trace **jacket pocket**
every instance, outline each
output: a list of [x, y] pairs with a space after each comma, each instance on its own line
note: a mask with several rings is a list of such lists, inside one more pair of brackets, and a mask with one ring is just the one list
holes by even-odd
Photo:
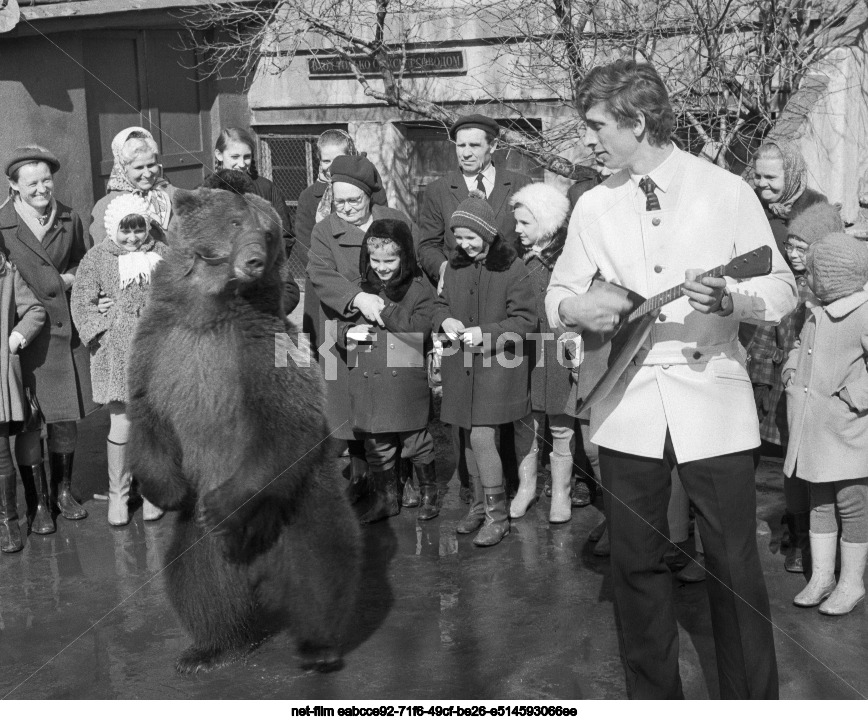
[[721, 383], [735, 385], [739, 386], [750, 385], [751, 381], [749, 376], [745, 370], [740, 368], [736, 369], [720, 369], [712, 366], [712, 371], [715, 381]]

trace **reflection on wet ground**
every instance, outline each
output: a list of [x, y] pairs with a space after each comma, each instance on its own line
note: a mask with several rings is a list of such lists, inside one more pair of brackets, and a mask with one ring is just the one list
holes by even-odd
[[[105, 521], [105, 503], [87, 500], [91, 518], [78, 523], [59, 519], [56, 535], [28, 537], [22, 553], [0, 556], [0, 698], [276, 698], [299, 699], [581, 699], [626, 697], [612, 613], [608, 560], [594, 557], [586, 536], [602, 518], [598, 508], [575, 509], [572, 522], [556, 527], [547, 523], [548, 499], [536, 503], [499, 546], [477, 549], [468, 536], [455, 536], [455, 524], [466, 510], [451, 488], [442, 515], [433, 521], [419, 524], [412, 509], [404, 509], [400, 516], [364, 530], [366, 558], [365, 576], [354, 627], [348, 638], [345, 669], [327, 676], [299, 670], [290, 640], [282, 633], [263, 644], [245, 662], [190, 679], [174, 674], [173, 660], [189, 643], [165, 597], [161, 558], [171, 530], [171, 517], [145, 525], [138, 510], [128, 528], [110, 528]], [[868, 695], [868, 616], [865, 603], [848, 617], [833, 619], [790, 605], [804, 580], [784, 571], [779, 549], [783, 500], [779, 481], [780, 465], [765, 460], [758, 484], [758, 539], [773, 607], [782, 698], [855, 698]], [[676, 584], [684, 685], [687, 698], [712, 698], [717, 695], [716, 669], [704, 584]], [[85, 499], [102, 489], [106, 416], [97, 414], [83, 422], [75, 477]]]

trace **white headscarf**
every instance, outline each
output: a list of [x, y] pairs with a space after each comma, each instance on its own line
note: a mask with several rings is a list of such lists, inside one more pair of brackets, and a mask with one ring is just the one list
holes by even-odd
[[130, 135], [134, 134], [138, 137], [149, 140], [156, 146], [154, 139], [151, 133], [145, 129], [137, 126], [131, 126], [118, 133], [114, 138], [111, 145], [114, 161], [107, 187], [109, 191], [116, 191], [135, 194], [144, 198], [149, 203], [148, 215], [164, 229], [168, 228], [169, 219], [171, 215], [171, 201], [168, 194], [164, 189], [168, 184], [163, 178], [159, 179], [152, 189], [145, 192], [129, 181], [125, 172], [126, 161], [122, 153], [124, 145], [130, 140]]

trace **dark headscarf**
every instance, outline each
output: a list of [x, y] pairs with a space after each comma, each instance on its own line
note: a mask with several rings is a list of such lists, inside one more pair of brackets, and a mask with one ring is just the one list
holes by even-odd
[[[382, 290], [388, 299], [395, 302], [402, 300], [414, 279], [421, 275], [416, 258], [411, 230], [404, 221], [389, 218], [376, 220], [372, 223], [365, 235], [361, 250], [359, 270], [362, 278], [361, 289], [365, 292], [378, 295]], [[379, 277], [370, 265], [367, 241], [370, 238], [388, 239], [396, 244], [400, 261], [399, 272], [385, 284]]]

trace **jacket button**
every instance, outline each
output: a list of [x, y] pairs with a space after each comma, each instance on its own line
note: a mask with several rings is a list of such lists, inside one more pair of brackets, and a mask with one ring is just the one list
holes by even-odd
[[473, 322], [474, 321], [474, 317], [472, 316], [470, 316], [469, 319], [470, 322]]
[[392, 377], [397, 376], [397, 371], [395, 370], [392, 371]]
[[806, 385], [804, 388], [804, 392], [807, 393], [808, 393], [808, 388]]
[[661, 223], [661, 219], [658, 217], [656, 217], [652, 219], [652, 225], [655, 226], [659, 226]]
[[663, 269], [662, 266], [659, 265], [655, 265], [654, 268], [654, 272], [659, 274], [660, 273], [661, 273]]
[[466, 375], [470, 376], [468, 375], [470, 375], [470, 370], [466, 370]]
[[807, 352], [808, 352], [809, 355], [813, 354], [812, 353], [812, 349], [809, 348]]
[[56, 325], [59, 329], [60, 328], [63, 326], [63, 322], [61, 321], [57, 321]]
[[393, 343], [388, 346], [392, 349], [396, 348], [395, 347], [394, 343]]
[[670, 366], [669, 364], [666, 364], [662, 365], [662, 367], [663, 370], [667, 370], [671, 367]]
[[702, 357], [702, 353], [697, 351], [698, 352], [694, 352], [693, 357], [695, 359], [699, 359]]
[[368, 372], [364, 371], [366, 372], [363, 372], [363, 377], [367, 378], [368, 376]]
[[471, 288], [469, 292], [471, 294], [469, 295], [473, 295], [474, 294], [474, 290], [472, 289]]
[[658, 317], [659, 321], [663, 322], [664, 321], [668, 318], [667, 317], [666, 315], [661, 313]]

